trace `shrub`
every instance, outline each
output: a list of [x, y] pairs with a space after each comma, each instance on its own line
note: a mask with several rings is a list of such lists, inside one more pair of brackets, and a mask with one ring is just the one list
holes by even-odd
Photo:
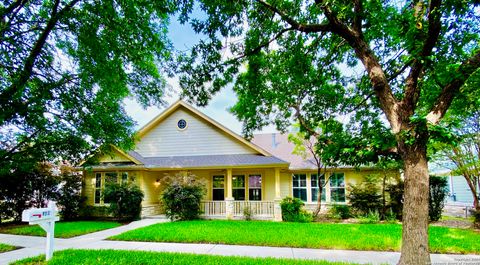
[[359, 222], [363, 224], [372, 224], [380, 222], [380, 215], [378, 211], [370, 211], [369, 213], [364, 216], [359, 218]]
[[479, 229], [480, 229], [480, 207], [479, 207], [475, 209], [471, 209], [470, 211], [474, 219], [473, 224], [474, 228]]
[[126, 221], [135, 220], [140, 218], [141, 208], [141, 203], [143, 199], [144, 195], [142, 191], [136, 185], [129, 183], [124, 183], [120, 184], [114, 183], [106, 185], [103, 196], [104, 196], [104, 201], [110, 201], [109, 212], [117, 219]]
[[62, 182], [59, 191], [59, 196], [57, 201], [60, 211], [60, 215], [63, 220], [72, 220], [78, 218], [80, 214], [80, 209], [86, 198], [81, 195], [82, 181], [82, 175], [74, 170], [73, 168], [67, 165], [63, 165], [60, 169]]
[[60, 182], [60, 177], [53, 173], [54, 165], [47, 162], [42, 162], [34, 165], [23, 166], [18, 164], [18, 167], [12, 168], [7, 172], [0, 172], [0, 216], [2, 220], [8, 220], [13, 219], [20, 222], [22, 211], [31, 207], [46, 207], [49, 200], [58, 200], [58, 186]]
[[338, 219], [347, 219], [351, 217], [350, 208], [349, 206], [345, 205], [333, 204], [329, 211], [329, 215], [333, 218]]
[[398, 182], [394, 184], [387, 185], [386, 191], [388, 192], [390, 200], [388, 205], [391, 210], [396, 216], [398, 220], [402, 220], [403, 209], [404, 183], [402, 180], [398, 180]]
[[201, 213], [200, 206], [201, 201], [205, 193], [205, 182], [198, 178], [192, 174], [177, 174], [174, 176], [166, 176], [163, 181], [165, 189], [163, 191], [161, 195], [161, 201], [162, 201], [166, 216], [172, 220], [191, 220], [198, 219]]
[[447, 179], [443, 177], [435, 176], [430, 176], [429, 189], [429, 215], [430, 221], [438, 221], [441, 217], [444, 206], [445, 200], [448, 193], [447, 186]]
[[391, 209], [388, 209], [390, 210], [386, 213], [385, 218], [386, 222], [387, 220], [387, 223], [397, 223], [397, 216], [395, 212]]
[[383, 208], [382, 200], [382, 196], [380, 195], [380, 191], [375, 179], [372, 177], [367, 177], [364, 182], [362, 182], [359, 184], [350, 186], [350, 192], [347, 197], [353, 210], [361, 215], [365, 215], [371, 211], [379, 211]]
[[98, 206], [86, 205], [85, 203], [80, 207], [79, 212], [79, 217], [83, 219], [106, 219], [107, 217], [111, 217], [111, 215], [109, 211], [109, 207], [105, 206]]
[[313, 221], [313, 217], [312, 213], [309, 212], [304, 209], [300, 209], [300, 211], [298, 215], [296, 216], [294, 221], [297, 222], [304, 223], [308, 223]]
[[282, 220], [288, 222], [296, 222], [299, 218], [300, 213], [301, 209], [304, 204], [300, 199], [296, 198], [289, 197], [285, 197], [281, 202], [280, 204], [282, 212]]

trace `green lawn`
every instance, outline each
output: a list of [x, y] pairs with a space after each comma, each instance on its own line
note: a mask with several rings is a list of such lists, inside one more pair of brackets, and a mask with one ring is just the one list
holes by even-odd
[[1, 253], [17, 249], [17, 247], [9, 245], [3, 244], [0, 243], [0, 253]]
[[[277, 246], [309, 248], [368, 250], [391, 251], [400, 251], [402, 225], [394, 224], [345, 224], [323, 223], [294, 223], [250, 221], [217, 221], [195, 221], [163, 223], [137, 229], [112, 237], [112, 240], [140, 241], [201, 243], [212, 243], [267, 246]], [[471, 253], [480, 254], [480, 233], [469, 230], [430, 226], [430, 242], [431, 252], [438, 253]]]
[[[62, 238], [68, 238], [76, 236], [90, 233], [98, 231], [112, 228], [120, 226], [121, 224], [116, 222], [102, 221], [76, 221], [72, 222], [59, 222], [55, 224], [55, 237]], [[22, 225], [14, 225], [0, 226], [0, 233], [14, 234], [21, 235], [41, 236], [45, 236], [45, 232], [40, 226], [36, 225], [20, 224]]]
[[64, 250], [66, 251], [55, 252], [53, 257], [48, 263], [44, 261], [44, 256], [35, 257], [19, 261], [12, 264], [19, 265], [42, 265], [46, 264], [51, 265], [75, 264], [90, 265], [112, 264], [119, 265], [131, 265], [140, 264], [145, 265], [170, 264], [174, 265], [177, 264], [181, 265], [185, 264], [194, 265], [207, 265], [230, 264], [254, 265], [258, 264], [267, 265], [329, 265], [353, 264], [352, 263], [330, 262], [287, 259], [261, 258], [233, 257], [229, 257], [209, 255], [186, 254], [153, 252], [113, 250]]

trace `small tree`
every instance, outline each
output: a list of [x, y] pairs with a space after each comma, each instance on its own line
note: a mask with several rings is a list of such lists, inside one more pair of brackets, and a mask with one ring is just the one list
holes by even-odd
[[201, 213], [200, 204], [203, 197], [206, 191], [206, 182], [190, 173], [179, 173], [174, 176], [166, 175], [162, 183], [165, 188], [161, 194], [161, 200], [164, 206], [166, 216], [172, 220], [191, 220], [198, 219]]
[[[463, 176], [472, 194], [474, 211], [474, 216], [480, 216], [480, 109], [476, 105], [474, 109], [470, 110], [466, 118], [460, 116], [459, 127], [455, 131], [457, 140], [450, 143], [437, 146], [441, 151], [439, 156], [440, 160], [446, 160], [452, 163], [453, 167], [451, 169], [453, 174], [457, 174]], [[474, 221], [476, 227], [480, 227], [480, 217]]]
[[20, 221], [22, 211], [31, 207], [46, 207], [48, 200], [57, 200], [58, 196], [58, 185], [60, 182], [60, 177], [53, 172], [53, 165], [47, 162], [38, 163], [32, 167], [25, 167], [20, 164], [15, 165], [8, 174], [0, 175], [0, 209], [3, 213], [0, 213], [2, 220], [9, 219], [13, 219], [16, 221]]
[[444, 206], [445, 200], [448, 192], [447, 189], [447, 179], [443, 177], [435, 176], [430, 176], [430, 180], [429, 185], [430, 186], [429, 193], [429, 215], [430, 221], [438, 221], [441, 217]]
[[124, 183], [120, 184], [116, 183], [106, 185], [104, 192], [104, 200], [110, 202], [109, 208], [109, 212], [116, 218], [120, 220], [131, 221], [139, 218], [141, 211], [141, 203], [143, 199], [144, 195], [137, 185], [130, 183]]
[[[313, 218], [317, 217], [321, 210], [321, 201], [323, 188], [326, 186], [329, 181], [329, 177], [326, 173], [327, 164], [331, 166], [336, 165], [331, 161], [326, 161], [322, 155], [325, 150], [322, 147], [322, 143], [317, 142], [314, 137], [309, 134], [300, 131], [295, 132], [288, 135], [288, 140], [295, 145], [294, 150], [291, 152], [294, 154], [299, 155], [305, 160], [312, 165], [316, 167], [318, 180], [317, 183], [318, 192], [317, 201], [317, 205], [313, 213]], [[323, 176], [325, 180], [321, 181], [321, 176]], [[321, 131], [320, 127], [317, 131]], [[295, 127], [299, 127], [297, 124]]]
[[60, 166], [61, 185], [60, 183], [59, 195], [57, 202], [60, 207], [60, 214], [63, 220], [72, 220], [78, 218], [81, 206], [85, 202], [86, 198], [81, 195], [82, 181], [82, 175], [72, 167], [68, 164], [64, 164]]

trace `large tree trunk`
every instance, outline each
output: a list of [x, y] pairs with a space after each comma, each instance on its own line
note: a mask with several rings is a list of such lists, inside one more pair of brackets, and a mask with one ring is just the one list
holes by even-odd
[[411, 144], [407, 144], [403, 141], [399, 142], [399, 151], [403, 158], [405, 163], [404, 167], [405, 187], [404, 196], [403, 219], [402, 245], [401, 256], [399, 264], [406, 265], [430, 264], [430, 260], [428, 240], [428, 220], [429, 178], [426, 154], [426, 143], [423, 139], [416, 139], [415, 143]]

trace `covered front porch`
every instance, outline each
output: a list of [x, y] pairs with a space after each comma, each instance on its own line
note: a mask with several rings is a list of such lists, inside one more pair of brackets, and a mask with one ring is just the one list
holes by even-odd
[[147, 217], [151, 215], [157, 215], [162, 213], [160, 202], [160, 197], [162, 189], [162, 178], [168, 175], [173, 175], [183, 172], [188, 172], [204, 180], [206, 184], [206, 191], [204, 199], [201, 203], [201, 208], [203, 218], [208, 219], [244, 219], [247, 214], [253, 219], [270, 220], [281, 220], [281, 213], [280, 202], [282, 198], [290, 194], [290, 176], [286, 168], [274, 167], [267, 167], [245, 168], [234, 167], [223, 169], [194, 169], [171, 171], [146, 171], [141, 174], [141, 187], [145, 194], [144, 200], [142, 204], [143, 209], [142, 216]]

